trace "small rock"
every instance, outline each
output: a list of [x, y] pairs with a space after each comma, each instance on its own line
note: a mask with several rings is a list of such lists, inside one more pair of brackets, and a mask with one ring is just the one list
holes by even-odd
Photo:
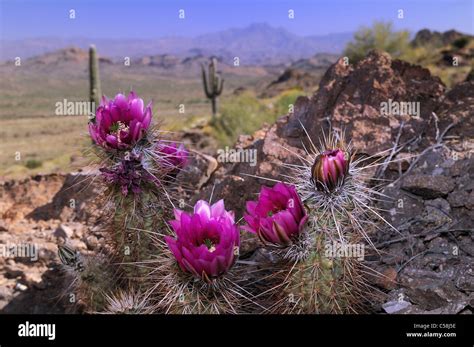
[[437, 286], [431, 285], [430, 286], [411, 288], [408, 289], [408, 294], [412, 302], [417, 305], [422, 309], [430, 311], [436, 309], [443, 307], [449, 303], [448, 299], [444, 296], [444, 291]]
[[474, 265], [470, 264], [469, 264], [464, 267], [465, 268], [459, 269], [459, 276], [456, 280], [455, 284], [457, 288], [463, 291], [468, 292], [474, 292]]
[[60, 226], [55, 230], [54, 235], [57, 239], [58, 238], [68, 239], [72, 237], [74, 233], [74, 230], [70, 227], [64, 224], [60, 224]]
[[24, 271], [21, 267], [21, 265], [17, 264], [14, 261], [13, 264], [8, 264], [8, 265], [4, 267], [5, 277], [10, 278], [16, 278], [24, 275]]
[[450, 204], [446, 200], [441, 198], [437, 198], [437, 199], [426, 201], [425, 202], [425, 206], [436, 208], [442, 212], [446, 214], [449, 214], [451, 210]]
[[455, 185], [452, 179], [441, 175], [436, 176], [426, 175], [410, 175], [405, 178], [402, 185], [402, 189], [406, 190], [416, 195], [422, 196], [427, 199], [433, 199], [441, 197], [446, 197], [454, 189]]
[[449, 203], [445, 199], [437, 198], [439, 199], [425, 201], [425, 209], [423, 217], [425, 223], [428, 223], [434, 226], [440, 226], [452, 222], [452, 220], [449, 214], [451, 210]]
[[88, 249], [91, 250], [93, 250], [97, 248], [99, 244], [99, 242], [96, 236], [92, 235], [89, 235], [85, 240], [85, 244], [86, 244]]
[[83, 251], [87, 250], [87, 245], [83, 242], [81, 240], [73, 239], [69, 239], [67, 243], [70, 247], [78, 251], [84, 250]]
[[452, 207], [463, 207], [467, 203], [469, 198], [469, 194], [466, 191], [462, 190], [456, 190], [449, 194], [448, 199], [449, 202]]
[[46, 287], [46, 283], [44, 283], [42, 278], [42, 274], [39, 272], [34, 268], [30, 271], [27, 271], [23, 274], [22, 279], [23, 283], [30, 287], [33, 286], [39, 289], [45, 289]]
[[393, 314], [405, 309], [410, 306], [411, 306], [411, 303], [403, 300], [395, 300], [387, 302], [386, 303], [382, 305], [382, 307], [385, 311], [385, 312], [389, 314]]
[[81, 229], [75, 229], [74, 231], [74, 235], [73, 235], [74, 237], [79, 239], [83, 238], [83, 230]]
[[431, 235], [427, 235], [424, 239], [425, 242], [429, 242], [427, 246], [427, 247], [430, 251], [430, 254], [434, 252], [443, 254], [448, 248], [448, 242], [445, 238], [437, 236], [440, 234], [433, 234]]
[[57, 252], [50, 249], [43, 248], [39, 250], [38, 254], [38, 258], [40, 261], [47, 262], [51, 261], [51, 260], [55, 259]]
[[453, 176], [460, 176], [467, 172], [468, 172], [469, 164], [469, 160], [458, 160], [454, 162], [450, 169], [450, 174]]
[[396, 161], [390, 162], [387, 169], [397, 172], [400, 168], [402, 172], [405, 172], [409, 167], [410, 166], [409, 155], [403, 155], [403, 153], [401, 153], [397, 158], [399, 159]]
[[27, 290], [28, 288], [27, 286], [23, 284], [18, 282], [17, 284], [16, 282], [15, 289], [15, 290], [23, 292]]
[[0, 300], [9, 300], [11, 298], [12, 294], [10, 290], [5, 286], [1, 285], [3, 286], [0, 286]]
[[427, 312], [423, 312], [420, 314], [425, 314], [452, 315], [460, 313], [461, 311], [465, 309], [467, 305], [466, 302], [460, 301], [461, 302], [456, 302], [450, 303], [445, 306], [441, 308], [437, 309]]
[[191, 162], [187, 165], [186, 169], [181, 171], [178, 175], [178, 179], [181, 181], [187, 182], [187, 185], [192, 187], [197, 190], [201, 189], [204, 184], [208, 181], [213, 172], [217, 169], [218, 165], [217, 161], [214, 157], [204, 154], [200, 153], [194, 157], [192, 157]]
[[4, 220], [0, 220], [0, 232], [8, 231], [8, 229], [5, 221]]

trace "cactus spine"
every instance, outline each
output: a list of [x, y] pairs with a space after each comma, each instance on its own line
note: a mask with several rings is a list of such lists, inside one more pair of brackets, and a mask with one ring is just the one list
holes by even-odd
[[99, 67], [96, 49], [94, 45], [91, 45], [89, 49], [89, 68], [90, 90], [90, 102], [95, 104], [92, 108], [91, 112], [94, 113], [100, 102], [101, 91], [100, 82], [99, 71]]
[[66, 293], [69, 298], [69, 302], [73, 302], [79, 307], [90, 313], [103, 311], [107, 304], [105, 295], [119, 283], [120, 279], [114, 267], [111, 263], [107, 254], [87, 255], [83, 255], [74, 249], [66, 245], [58, 245], [58, 255], [64, 270], [69, 277], [71, 281]]
[[280, 270], [275, 273], [273, 284], [274, 289], [269, 301], [274, 303], [267, 312], [282, 314], [336, 314], [364, 312], [364, 294], [368, 294], [369, 288], [365, 283], [360, 269], [361, 265], [357, 259], [349, 257], [329, 257], [325, 255], [327, 242], [326, 235], [321, 233], [314, 236], [314, 242], [305, 259], [295, 261], [285, 260], [273, 266]]
[[206, 282], [183, 272], [179, 267], [174, 256], [167, 247], [162, 248], [162, 241], [156, 240], [155, 245], [159, 251], [155, 259], [151, 262], [152, 268], [151, 273], [147, 276], [149, 289], [148, 293], [150, 298], [148, 305], [149, 311], [154, 313], [177, 314], [228, 314], [245, 313], [244, 309], [249, 305], [250, 301], [248, 297], [248, 293], [239, 282], [238, 273], [232, 270], [223, 277]]
[[300, 165], [287, 166], [291, 171], [291, 180], [308, 211], [308, 222], [305, 229], [288, 249], [274, 251], [283, 259], [272, 266], [278, 270], [274, 274], [274, 280], [269, 290], [271, 307], [267, 310], [272, 313], [357, 313], [366, 311], [368, 300], [376, 300], [376, 293], [367, 281], [369, 275], [375, 277], [380, 275], [364, 264], [365, 245], [375, 248], [369, 237], [377, 227], [377, 220], [390, 225], [371, 205], [376, 201], [378, 192], [369, 186], [370, 175], [363, 171], [371, 169], [371, 164], [364, 164], [364, 159], [356, 159], [352, 147], [344, 141], [344, 133], [335, 131], [324, 135], [320, 142], [322, 148], [317, 148], [311, 140], [312, 152], [306, 151], [309, 158]]
[[162, 230], [163, 211], [164, 207], [159, 205], [158, 199], [155, 192], [148, 190], [144, 190], [137, 196], [122, 197], [118, 191], [115, 200], [115, 212], [113, 218], [112, 233], [112, 243], [118, 263], [118, 266], [129, 283], [139, 289], [141, 285], [141, 278], [144, 274], [143, 269], [138, 266], [144, 262], [149, 261], [153, 250], [150, 245], [151, 240], [149, 232], [156, 230]]
[[204, 65], [202, 65], [202, 75], [204, 90], [207, 98], [211, 100], [212, 106], [212, 122], [216, 121], [218, 102], [218, 96], [220, 96], [223, 90], [224, 79], [217, 73], [217, 58], [212, 58], [209, 64], [208, 69], [208, 76], [206, 76], [206, 71]]

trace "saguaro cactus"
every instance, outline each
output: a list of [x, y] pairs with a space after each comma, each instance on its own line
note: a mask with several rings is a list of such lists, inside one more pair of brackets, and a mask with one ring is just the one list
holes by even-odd
[[92, 111], [90, 112], [95, 113], [95, 108], [97, 108], [99, 104], [100, 100], [101, 92], [99, 72], [99, 67], [96, 49], [94, 45], [91, 45], [89, 49], [89, 67], [90, 89], [90, 102], [95, 104]]
[[212, 119], [213, 123], [216, 119], [217, 111], [218, 96], [220, 96], [223, 90], [224, 79], [217, 73], [217, 58], [212, 58], [209, 64], [208, 71], [208, 76], [206, 76], [206, 71], [204, 65], [202, 65], [202, 75], [204, 90], [207, 98], [211, 100], [212, 106]]

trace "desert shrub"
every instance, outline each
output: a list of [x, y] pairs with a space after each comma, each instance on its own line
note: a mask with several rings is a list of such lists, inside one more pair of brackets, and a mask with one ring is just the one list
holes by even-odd
[[441, 58], [440, 50], [435, 45], [431, 44], [426, 44], [428, 45], [422, 46], [412, 47], [406, 50], [399, 58], [411, 63], [421, 65], [425, 67], [432, 64], [436, 64]]
[[470, 70], [469, 66], [448, 67], [444, 67], [436, 65], [428, 65], [427, 67], [430, 71], [430, 73], [440, 78], [445, 85], [449, 88], [451, 88], [465, 80], [469, 74]]
[[240, 134], [251, 134], [258, 129], [266, 122], [271, 123], [275, 121], [277, 117], [271, 110], [252, 95], [248, 93], [243, 94], [223, 101], [220, 111], [220, 115], [217, 120], [213, 128], [213, 134], [221, 146], [232, 145]]
[[220, 146], [230, 146], [234, 144], [240, 134], [245, 134], [250, 135], [262, 127], [264, 123], [270, 124], [275, 122], [277, 118], [288, 113], [290, 104], [294, 104], [299, 96], [305, 95], [303, 91], [296, 89], [292, 89], [283, 92], [270, 100], [262, 100], [255, 97], [252, 93], [248, 92], [242, 94], [231, 99], [224, 100], [221, 106], [220, 114], [216, 122], [212, 128], [212, 134], [217, 140]]
[[28, 159], [25, 164], [25, 166], [29, 169], [34, 169], [42, 166], [42, 161], [35, 159]]
[[348, 43], [344, 52], [345, 56], [349, 57], [350, 62], [356, 62], [360, 60], [371, 50], [376, 49], [384, 51], [388, 53], [393, 57], [399, 57], [406, 53], [410, 48], [409, 35], [409, 31], [402, 31], [394, 32], [391, 23], [375, 22], [372, 28], [362, 27], [355, 33], [353, 41]]
[[470, 41], [468, 37], [464, 36], [459, 38], [453, 42], [453, 46], [459, 49], [466, 47], [469, 42]]
[[295, 89], [290, 89], [292, 90], [285, 91], [280, 94], [277, 98], [273, 105], [273, 113], [274, 113], [276, 117], [286, 114], [289, 112], [289, 106], [295, 104], [296, 100], [299, 96], [302, 96], [306, 94], [301, 90]]

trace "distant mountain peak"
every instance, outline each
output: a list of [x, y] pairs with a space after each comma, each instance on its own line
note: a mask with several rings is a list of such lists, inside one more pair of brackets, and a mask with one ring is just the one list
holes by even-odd
[[412, 41], [412, 45], [416, 46], [429, 45], [444, 45], [453, 43], [456, 40], [463, 37], [472, 38], [472, 35], [464, 34], [453, 29], [444, 32], [432, 31], [426, 28], [417, 32], [414, 39]]
[[72, 62], [82, 62], [88, 60], [88, 51], [74, 46], [64, 48], [46, 53], [42, 55], [35, 56], [29, 59], [32, 63], [45, 64], [56, 64]]
[[272, 26], [265, 22], [254, 22], [256, 23], [251, 23], [251, 24], [247, 26], [247, 28], [252, 29], [275, 29]]
[[282, 27], [276, 27], [264, 22], [256, 22], [242, 28], [231, 28], [226, 30], [200, 35], [194, 38], [182, 37], [165, 37], [153, 39], [123, 39], [119, 40], [76, 38], [41, 38], [4, 41], [1, 53], [0, 60], [11, 59], [17, 56], [30, 57], [71, 46], [87, 49], [90, 44], [94, 42], [100, 55], [123, 59], [124, 56], [130, 56], [134, 58], [167, 54], [178, 56], [182, 58], [189, 56], [194, 52], [199, 52], [206, 56], [217, 56], [222, 57], [230, 63], [236, 57], [240, 58], [241, 64], [252, 65], [272, 65], [292, 62], [298, 59], [307, 58], [319, 52], [336, 53], [341, 52], [352, 35], [310, 36], [306, 37], [297, 35]]

